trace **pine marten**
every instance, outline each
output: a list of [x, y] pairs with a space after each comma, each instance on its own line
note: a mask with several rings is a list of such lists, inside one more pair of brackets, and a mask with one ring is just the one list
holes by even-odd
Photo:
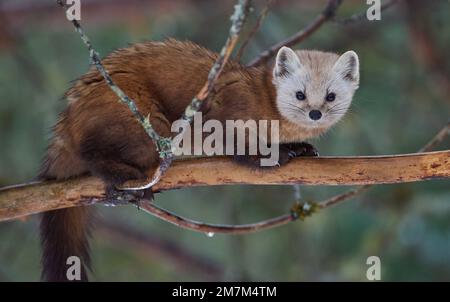
[[[295, 51], [283, 46], [278, 52], [274, 66], [246, 67], [233, 60], [227, 63], [216, 85], [217, 90], [208, 102], [208, 109], [203, 119], [236, 120], [279, 120], [280, 165], [285, 162], [293, 155], [314, 153], [313, 147], [302, 141], [320, 135], [341, 119], [350, 105], [354, 94], [359, 84], [359, 61], [356, 52], [348, 51], [341, 55], [317, 51]], [[155, 146], [126, 106], [118, 102], [118, 98], [93, 66], [85, 75], [81, 76], [65, 94], [68, 103], [67, 107], [60, 115], [40, 173], [40, 179], [63, 179], [88, 173], [100, 177], [110, 187], [132, 179], [146, 178], [146, 172], [158, 164], [159, 158]], [[192, 43], [170, 39], [164, 42], [143, 42], [113, 52], [102, 61], [117, 85], [134, 101], [142, 114], [150, 117], [150, 121], [159, 135], [167, 137], [171, 136], [171, 123], [180, 118], [185, 108], [203, 85], [218, 54]], [[83, 262], [81, 281], [88, 281], [87, 272], [90, 264], [88, 240], [92, 215], [85, 206], [57, 210], [44, 213], [41, 223], [41, 233], [43, 249], [43, 266], [42, 279], [49, 281], [66, 281], [66, 261], [69, 256], [79, 256]], [[254, 156], [235, 156], [239, 162], [255, 164]]]

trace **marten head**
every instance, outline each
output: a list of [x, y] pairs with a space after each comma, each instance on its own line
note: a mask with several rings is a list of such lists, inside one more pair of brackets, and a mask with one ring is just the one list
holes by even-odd
[[294, 51], [287, 47], [282, 47], [278, 52], [273, 72], [273, 80], [277, 93], [276, 101], [278, 109], [283, 117], [303, 128], [328, 128], [341, 119], [350, 106], [354, 93], [359, 85], [359, 62], [357, 54], [353, 51], [348, 51], [340, 56], [336, 54], [317, 51]]

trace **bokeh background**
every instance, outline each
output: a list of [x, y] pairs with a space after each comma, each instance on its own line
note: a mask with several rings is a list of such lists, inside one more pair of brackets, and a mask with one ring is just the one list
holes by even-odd
[[[94, 269], [93, 280], [102, 281], [324, 281], [366, 281], [366, 258], [375, 254], [381, 258], [383, 281], [425, 281], [450, 280], [450, 182], [443, 179], [428, 182], [380, 186], [355, 199], [323, 211], [304, 221], [260, 233], [247, 235], [217, 235], [210, 237], [178, 228], [140, 212], [132, 207], [98, 208], [104, 221], [95, 231], [92, 246]], [[365, 21], [343, 25], [331, 21], [297, 47], [342, 52], [351, 48], [359, 54], [361, 63], [361, 87], [355, 97], [350, 114], [336, 127], [315, 143], [323, 155], [366, 155], [408, 153], [416, 151], [446, 123], [450, 115], [450, 3], [446, 0], [419, 1], [405, 0], [383, 12], [381, 21]], [[86, 48], [53, 0], [2, 0], [0, 8], [0, 186], [23, 182], [35, 177], [49, 137], [49, 130], [65, 104], [61, 97], [72, 81], [87, 71], [89, 63]], [[99, 52], [104, 55], [119, 47], [148, 39], [160, 40], [170, 37], [191, 40], [214, 50], [220, 50], [226, 36], [234, 1], [82, 0], [82, 23]], [[291, 186], [226, 186], [220, 187], [185, 189], [157, 195], [157, 204], [184, 216], [211, 223], [249, 223], [287, 213], [294, 199]], [[38, 216], [0, 223], [0, 281], [39, 281], [39, 261]], [[279, 0], [271, 10], [260, 31], [247, 49], [243, 61], [247, 62], [261, 51], [301, 29], [323, 9], [327, 1]], [[303, 187], [301, 189], [304, 200], [317, 201], [347, 189], [343, 187]], [[367, 9], [366, 1], [344, 0], [336, 18], [345, 18]], [[247, 33], [265, 2], [256, 0], [255, 9], [246, 28]], [[439, 149], [450, 149], [448, 140]]]

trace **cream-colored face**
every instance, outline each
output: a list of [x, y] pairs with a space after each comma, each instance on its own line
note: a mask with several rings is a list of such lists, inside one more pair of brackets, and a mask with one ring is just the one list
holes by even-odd
[[359, 62], [357, 54], [353, 51], [348, 51], [339, 57], [335, 54], [316, 51], [300, 51], [294, 52], [291, 48], [283, 47], [278, 52], [273, 72], [273, 80], [277, 93], [277, 107], [283, 117], [303, 128], [326, 128], [330, 127], [341, 119], [347, 111], [351, 103], [354, 94], [359, 84]]

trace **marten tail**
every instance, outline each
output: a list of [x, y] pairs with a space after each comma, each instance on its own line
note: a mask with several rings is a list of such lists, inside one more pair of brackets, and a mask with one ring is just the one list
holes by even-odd
[[[80, 206], [76, 207], [55, 210], [44, 213], [42, 217], [40, 226], [42, 250], [42, 273], [41, 277], [43, 281], [56, 281], [60, 282], [67, 281], [88, 281], [87, 272], [90, 268], [89, 245], [88, 240], [90, 236], [92, 221], [92, 209]], [[61, 122], [56, 125], [54, 137], [49, 147], [39, 175], [39, 179], [63, 179], [83, 174], [88, 172], [86, 167], [75, 153], [71, 145], [70, 139], [66, 136]], [[79, 279], [75, 270], [71, 277], [67, 275], [67, 269], [77, 262], [68, 262], [68, 258], [72, 256], [78, 257], [80, 266], [80, 272]]]
[[[88, 281], [87, 272], [90, 268], [89, 244], [88, 240], [90, 236], [91, 222], [91, 210], [86, 207], [74, 207], [50, 211], [43, 214], [40, 227], [41, 231], [42, 253], [42, 264], [43, 268], [41, 277], [43, 281], [59, 282], [70, 281]], [[73, 273], [67, 274], [68, 268], [72, 265], [78, 265], [76, 260], [74, 263], [67, 260], [72, 256], [78, 257], [79, 261], [79, 276], [75, 267]]]

